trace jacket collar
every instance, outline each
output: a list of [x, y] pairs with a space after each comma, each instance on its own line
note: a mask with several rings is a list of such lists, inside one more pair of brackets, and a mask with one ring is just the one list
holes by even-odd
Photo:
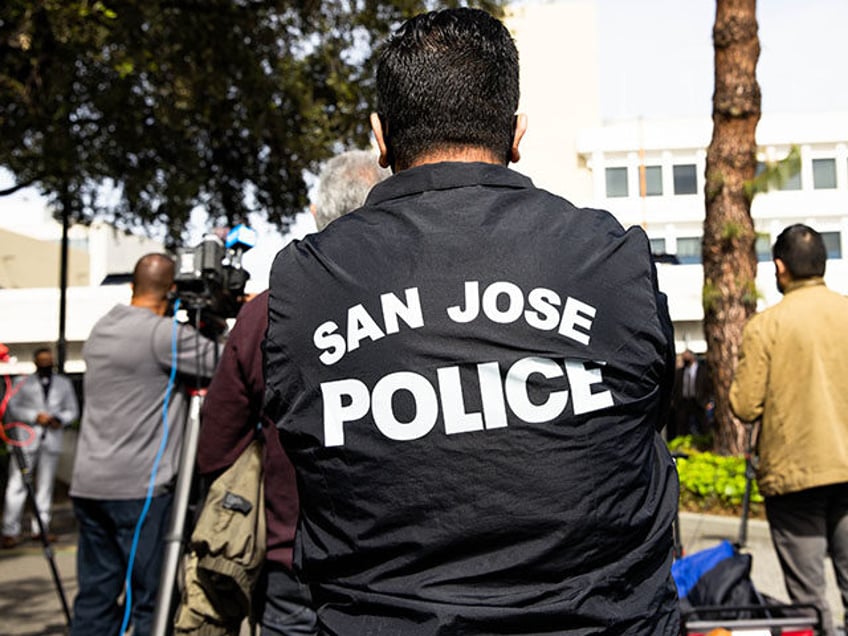
[[401, 171], [376, 185], [369, 193], [365, 205], [376, 205], [388, 200], [430, 191], [443, 190], [479, 185], [523, 189], [533, 187], [532, 181], [527, 177], [504, 166], [493, 164], [474, 162], [442, 162], [431, 164], [427, 164]]
[[823, 277], [817, 276], [793, 281], [786, 285], [783, 293], [785, 295], [802, 288], [821, 286], [825, 285]]

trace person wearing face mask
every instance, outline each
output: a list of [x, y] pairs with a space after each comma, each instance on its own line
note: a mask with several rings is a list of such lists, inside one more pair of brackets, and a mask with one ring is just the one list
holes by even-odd
[[[19, 380], [13, 389], [14, 393], [9, 401], [6, 416], [7, 436], [22, 446], [22, 456], [29, 470], [36, 474], [36, 506], [46, 533], [50, 521], [55, 476], [62, 445], [63, 430], [79, 417], [79, 409], [77, 399], [72, 383], [66, 376], [53, 372], [54, 361], [52, 351], [47, 348], [38, 348], [34, 354], [36, 372]], [[22, 515], [27, 493], [20, 467], [13, 458], [9, 463], [9, 477], [6, 491], [2, 525], [2, 548], [13, 548], [20, 540]], [[31, 539], [41, 540], [37, 519], [31, 519]], [[55, 536], [47, 534], [48, 541], [55, 541]]]

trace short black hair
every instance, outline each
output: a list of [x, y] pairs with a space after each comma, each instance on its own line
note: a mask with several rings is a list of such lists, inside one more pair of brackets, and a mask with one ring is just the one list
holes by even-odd
[[785, 228], [778, 237], [773, 247], [773, 258], [782, 260], [788, 271], [794, 279], [801, 279], [824, 276], [827, 254], [823, 239], [820, 233], [808, 226], [801, 224], [795, 224]]
[[519, 99], [519, 79], [518, 52], [508, 30], [498, 19], [480, 9], [458, 8], [420, 14], [405, 22], [386, 43], [380, 54], [377, 69], [377, 112], [381, 119], [390, 162], [397, 169], [407, 168], [418, 157], [432, 150], [472, 147], [486, 148], [507, 163], [513, 139], [515, 115]]

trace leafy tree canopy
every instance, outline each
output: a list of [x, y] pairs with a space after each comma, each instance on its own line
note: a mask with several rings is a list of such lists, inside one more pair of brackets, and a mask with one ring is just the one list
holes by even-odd
[[0, 194], [34, 185], [79, 222], [106, 217], [120, 226], [165, 224], [172, 242], [177, 242], [193, 208], [200, 205], [216, 221], [231, 224], [244, 220], [248, 212], [258, 211], [283, 228], [308, 203], [304, 171], [315, 171], [320, 162], [345, 147], [365, 145], [368, 140], [367, 114], [372, 107], [374, 49], [404, 18], [429, 9], [472, 4], [497, 13], [505, 1], [417, 0], [100, 0], [4, 0], [0, 5], [0, 165], [12, 172], [17, 183]]

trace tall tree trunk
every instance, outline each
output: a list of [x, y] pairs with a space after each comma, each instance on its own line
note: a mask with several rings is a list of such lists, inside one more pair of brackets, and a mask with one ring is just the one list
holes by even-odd
[[761, 94], [756, 78], [756, 67], [760, 50], [756, 17], [756, 0], [717, 0], [713, 36], [715, 56], [715, 89], [713, 97], [713, 136], [707, 152], [705, 197], [706, 205], [703, 246], [704, 287], [703, 292], [704, 326], [708, 348], [707, 357], [715, 389], [716, 450], [722, 453], [738, 454], [745, 449], [745, 430], [729, 409], [729, 389], [736, 366], [743, 327], [756, 308], [756, 271], [755, 232], [750, 212], [751, 198], [745, 186], [756, 175], [756, 128], [761, 112]]

